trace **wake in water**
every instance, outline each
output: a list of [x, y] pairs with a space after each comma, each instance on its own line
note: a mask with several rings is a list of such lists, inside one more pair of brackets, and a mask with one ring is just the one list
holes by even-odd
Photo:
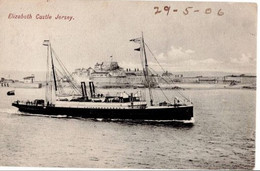
[[11, 114], [14, 114], [24, 116], [29, 116], [42, 117], [57, 118], [71, 118], [66, 115], [51, 115], [37, 114], [33, 114], [27, 113], [16, 111], [17, 112]]
[[110, 119], [94, 118], [95, 119], [91, 119], [91, 120], [99, 122], [110, 122], [123, 124], [134, 125], [149, 125], [162, 126], [179, 127], [192, 127], [194, 126], [194, 122], [185, 122], [173, 120], [164, 120], [166, 121], [160, 120], [140, 120], [122, 119]]
[[22, 113], [16, 110], [18, 109], [12, 108], [1, 108], [1, 109], [0, 113], [7, 114], [13, 114]]

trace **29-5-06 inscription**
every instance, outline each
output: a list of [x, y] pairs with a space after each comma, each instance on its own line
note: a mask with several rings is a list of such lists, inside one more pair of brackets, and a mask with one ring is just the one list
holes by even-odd
[[53, 20], [51, 19], [59, 20], [63, 20], [70, 21], [74, 20], [74, 17], [69, 15], [62, 15], [58, 14], [53, 17], [52, 15], [48, 14], [40, 14], [32, 15], [31, 13], [27, 14], [22, 14], [24, 13], [20, 14], [10, 13], [9, 12], [8, 19], [29, 19], [46, 20]]

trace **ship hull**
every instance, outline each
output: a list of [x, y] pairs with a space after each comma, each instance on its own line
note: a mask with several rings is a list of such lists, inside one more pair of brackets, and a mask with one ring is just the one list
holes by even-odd
[[56, 115], [66, 115], [72, 117], [92, 118], [113, 119], [121, 119], [144, 120], [158, 120], [167, 121], [171, 120], [186, 121], [192, 120], [193, 116], [193, 106], [171, 107], [160, 107], [156, 108], [156, 107], [141, 109], [113, 109], [91, 108], [77, 108], [65, 107], [45, 106], [47, 107], [42, 106], [28, 105], [13, 103], [12, 105], [19, 109], [19, 111], [33, 114]]

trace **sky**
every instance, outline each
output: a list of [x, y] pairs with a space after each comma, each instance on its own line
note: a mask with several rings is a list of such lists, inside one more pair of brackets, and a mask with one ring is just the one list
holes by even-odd
[[[98, 62], [109, 61], [111, 55], [123, 68], [141, 68], [139, 53], [133, 50], [139, 46], [128, 40], [140, 37], [142, 32], [146, 43], [163, 68], [171, 72], [194, 71], [219, 71], [256, 74], [256, 43], [257, 7], [254, 3], [188, 2], [117, 1], [53, 0], [23, 0], [19, 1], [9, 0], [0, 0], [0, 21], [1, 25], [0, 34], [0, 71], [11, 71], [22, 72], [26, 71], [37, 72], [46, 70], [46, 47], [42, 46], [43, 40], [50, 39], [53, 48], [66, 67], [71, 71], [77, 68], [93, 67]], [[147, 53], [149, 65], [156, 71], [160, 69], [152, 54]], [[17, 15], [32, 14], [32, 19], [7, 19], [10, 13]], [[71, 21], [54, 19], [57, 15], [74, 17]], [[37, 14], [43, 16], [49, 14], [53, 19], [36, 19]], [[156, 14], [157, 6], [161, 12]], [[218, 15], [219, 9], [222, 16]]]

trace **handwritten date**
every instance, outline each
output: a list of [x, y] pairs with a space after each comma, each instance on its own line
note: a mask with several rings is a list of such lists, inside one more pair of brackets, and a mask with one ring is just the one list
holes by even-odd
[[224, 11], [223, 13], [222, 9], [214, 10], [211, 8], [207, 8], [202, 10], [198, 9], [196, 9], [193, 7], [187, 7], [183, 10], [180, 10], [176, 8], [171, 8], [171, 6], [164, 6], [161, 8], [157, 6], [154, 6], [155, 13], [154, 14], [156, 15], [161, 13], [165, 13], [168, 17], [169, 13], [176, 13], [180, 12], [184, 15], [186, 16], [192, 13], [198, 13], [200, 12], [208, 15], [209, 14], [215, 14], [219, 16], [223, 16], [224, 15]]

